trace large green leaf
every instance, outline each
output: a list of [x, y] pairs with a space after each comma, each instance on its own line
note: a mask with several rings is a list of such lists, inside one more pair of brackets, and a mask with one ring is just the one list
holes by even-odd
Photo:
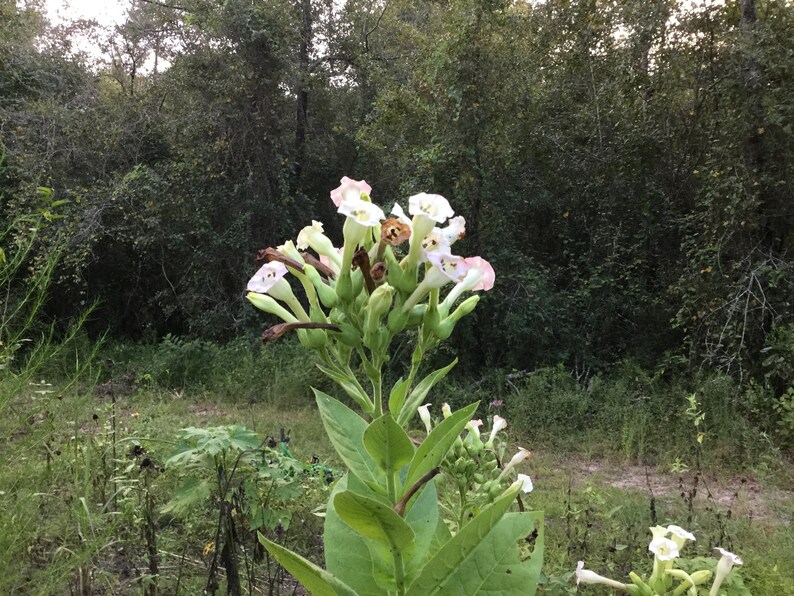
[[[533, 594], [542, 556], [542, 530], [538, 529], [538, 536], [534, 537], [536, 549], [528, 562], [521, 563], [517, 543], [519, 537], [528, 535], [534, 531], [536, 522], [540, 519], [539, 514], [520, 514], [504, 518], [505, 513], [514, 500], [518, 490], [514, 487], [487, 507], [438, 550], [409, 588], [407, 596], [424, 596], [432, 594]], [[521, 574], [521, 581], [513, 584], [513, 573]], [[534, 583], [526, 583], [534, 577]]]
[[401, 517], [390, 507], [376, 500], [348, 490], [334, 495], [334, 507], [337, 513], [342, 520], [364, 537], [379, 541], [401, 551], [407, 551], [414, 541], [415, 534], [405, 520]]
[[401, 409], [397, 419], [398, 423], [404, 426], [412, 419], [415, 414], [417, 409], [425, 399], [430, 390], [440, 380], [456, 365], [458, 361], [456, 357], [450, 364], [427, 375], [411, 392]]
[[316, 596], [357, 596], [356, 592], [332, 574], [297, 554], [277, 544], [266, 539], [262, 534], [258, 533], [259, 540], [284, 568], [290, 573], [312, 594]]
[[368, 452], [384, 472], [392, 475], [410, 462], [414, 454], [414, 446], [406, 432], [394, 419], [391, 414], [387, 413], [374, 420], [366, 429], [363, 436], [363, 443]]
[[372, 488], [385, 485], [383, 474], [378, 465], [369, 455], [364, 447], [363, 436], [367, 426], [367, 422], [352, 410], [337, 400], [318, 390], [314, 389], [316, 400], [325, 429], [338, 454], [350, 471]]
[[[369, 490], [362, 482], [353, 476], [347, 474], [338, 481], [333, 490], [328, 503], [324, 525], [325, 562], [328, 570], [354, 589], [361, 596], [385, 596], [387, 591], [382, 582], [375, 582], [374, 577], [387, 574], [392, 563], [391, 556], [386, 557], [382, 551], [371, 552], [366, 540], [340, 519], [333, 506], [336, 494], [350, 489], [360, 493]], [[373, 562], [373, 557], [378, 560]]]
[[441, 463], [459, 435], [476, 410], [479, 403], [475, 403], [455, 412], [449, 417], [441, 421], [431, 432], [422, 444], [416, 451], [410, 465], [405, 484], [406, 488], [412, 486], [418, 479]]

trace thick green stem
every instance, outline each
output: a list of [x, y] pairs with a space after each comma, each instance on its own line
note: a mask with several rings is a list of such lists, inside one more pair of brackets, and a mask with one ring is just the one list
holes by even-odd
[[402, 596], [406, 593], [405, 586], [405, 571], [402, 553], [400, 550], [395, 548], [393, 551], [393, 561], [395, 582], [397, 586], [397, 595]]

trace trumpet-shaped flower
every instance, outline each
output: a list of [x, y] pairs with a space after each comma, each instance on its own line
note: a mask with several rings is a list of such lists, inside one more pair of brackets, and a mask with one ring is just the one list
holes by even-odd
[[523, 474], [517, 474], [517, 482], [521, 482], [521, 489], [520, 487], [521, 492], [525, 493], [529, 493], [534, 489], [533, 484], [530, 476]]
[[521, 463], [530, 459], [531, 455], [531, 452], [522, 447], [519, 447], [519, 450], [511, 459], [505, 466], [498, 478], [501, 479], [507, 475], [512, 468]]
[[736, 555], [722, 548], [718, 547], [714, 549], [719, 551], [721, 555], [720, 561], [718, 562], [716, 570], [715, 578], [709, 593], [709, 596], [717, 596], [720, 587], [734, 565], [742, 565], [743, 563], [742, 559]]
[[364, 181], [356, 181], [346, 176], [341, 179], [341, 185], [337, 188], [331, 191], [330, 195], [333, 202], [338, 209], [343, 201], [359, 200], [362, 194], [370, 195], [371, 191], [371, 186]]
[[445, 298], [443, 302], [445, 308], [449, 309], [464, 292], [471, 291], [489, 290], [493, 287], [495, 279], [495, 274], [493, 269], [489, 262], [479, 257], [472, 257], [464, 259], [466, 266], [466, 274], [464, 278], [460, 280]]
[[288, 282], [283, 278], [288, 270], [282, 263], [275, 261], [264, 264], [251, 279], [248, 283], [247, 291], [260, 294], [267, 294], [278, 300], [286, 303], [292, 310], [295, 315], [300, 321], [306, 322], [311, 319], [295, 296]]
[[[286, 266], [279, 262], [274, 261], [265, 264], [259, 269], [249, 281], [247, 285], [247, 291], [265, 294], [269, 293], [277, 286], [281, 284], [277, 283], [288, 273]], [[280, 298], [274, 295], [275, 298]]]
[[577, 585], [582, 584], [595, 584], [604, 585], [615, 589], [622, 590], [626, 590], [626, 585], [598, 574], [590, 570], [584, 569], [584, 561], [579, 561], [577, 565], [576, 576]]
[[653, 539], [663, 538], [668, 536], [670, 532], [669, 529], [662, 526], [657, 525], [648, 529], [652, 532]]
[[660, 537], [658, 538], [654, 538], [649, 545], [649, 551], [653, 553], [659, 561], [671, 561], [679, 557], [679, 546], [673, 541], [664, 537]]
[[338, 213], [345, 215], [356, 223], [362, 226], [375, 226], [380, 225], [380, 220], [385, 219], [385, 215], [380, 207], [368, 201], [357, 198], [353, 200], [344, 199], [338, 207]]
[[462, 280], [465, 276], [468, 268], [467, 264], [463, 258], [458, 256], [436, 252], [427, 254], [432, 265], [427, 271], [424, 278], [404, 304], [403, 309], [406, 312], [415, 305], [431, 290], [440, 288], [449, 283], [454, 281], [456, 282]]
[[297, 239], [297, 248], [301, 250], [311, 247], [320, 257], [324, 256], [338, 267], [341, 267], [341, 257], [330, 240], [324, 233], [323, 225], [321, 222], [313, 220], [311, 226], [304, 227], [299, 233]]
[[696, 540], [695, 536], [691, 533], [676, 525], [668, 525], [667, 530], [670, 534], [670, 538], [678, 545], [679, 550], [683, 547], [687, 540], [694, 541]]
[[508, 426], [507, 420], [496, 414], [493, 419], [493, 425], [487, 442], [485, 447], [492, 448], [494, 443], [495, 438], [498, 432], [502, 430]]
[[421, 260], [426, 263], [428, 253], [435, 252], [449, 254], [451, 246], [459, 239], [465, 235], [465, 220], [462, 216], [458, 216], [451, 219], [445, 228], [434, 227], [422, 240], [421, 245], [423, 253]]
[[419, 416], [423, 423], [425, 427], [428, 434], [432, 431], [432, 426], [431, 417], [429, 412], [429, 408], [432, 404], [428, 403], [418, 407]]
[[469, 432], [474, 436], [479, 439], [480, 437], [480, 432], [479, 427], [482, 426], [483, 422], [481, 419], [472, 419], [467, 423], [466, 427]]
[[446, 198], [436, 194], [420, 193], [409, 197], [409, 213], [413, 216], [419, 216], [428, 218], [433, 221], [439, 223], [443, 223], [449, 218], [453, 216], [454, 212]]

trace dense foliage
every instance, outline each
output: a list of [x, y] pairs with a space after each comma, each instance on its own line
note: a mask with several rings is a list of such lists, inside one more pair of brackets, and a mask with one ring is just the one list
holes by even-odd
[[[134, 339], [166, 335], [224, 339], [262, 329], [241, 298], [258, 247], [280, 244], [312, 215], [331, 223], [328, 192], [343, 174], [370, 181], [383, 205], [419, 191], [444, 192], [468, 220], [462, 252], [483, 254], [501, 274], [496, 289], [452, 343], [470, 370], [487, 365], [528, 369], [561, 362], [580, 373], [597, 371], [628, 357], [647, 365], [704, 367], [767, 383], [781, 396], [792, 383], [794, 204], [791, 199], [794, 162], [794, 7], [782, 0], [680, 4], [671, 0], [510, 2], [506, 0], [382, 1], [267, 0], [133, 2], [126, 23], [105, 37], [83, 22], [53, 29], [33, 2], [0, 4], [0, 128], [4, 158], [0, 175], [4, 221], [38, 209], [39, 187], [53, 188], [55, 200], [69, 200], [60, 219], [40, 234], [40, 254], [66, 242], [63, 260], [54, 276], [57, 297], [45, 306], [55, 321], [74, 314], [99, 297], [92, 330]], [[112, 60], [98, 61], [69, 42], [73, 34], [93, 35]]]

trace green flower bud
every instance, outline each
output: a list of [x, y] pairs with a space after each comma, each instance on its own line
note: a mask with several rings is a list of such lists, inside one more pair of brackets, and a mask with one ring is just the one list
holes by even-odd
[[426, 304], [422, 304], [414, 307], [409, 311], [408, 315], [408, 320], [406, 324], [406, 328], [410, 329], [415, 328], [422, 324], [427, 306]]
[[362, 338], [358, 330], [351, 323], [339, 323], [338, 325], [340, 329], [339, 333], [335, 333], [334, 337], [343, 344], [352, 348], [357, 348], [361, 346], [362, 342]]
[[297, 332], [301, 345], [309, 349], [317, 350], [325, 346], [327, 341], [326, 333], [321, 329], [298, 329]]
[[690, 576], [695, 585], [700, 585], [708, 581], [712, 577], [712, 572], [708, 570], [698, 570], [691, 574]]
[[314, 287], [321, 303], [327, 308], [332, 308], [337, 305], [338, 298], [331, 286], [325, 283], [317, 271], [313, 266], [306, 264], [308, 265], [304, 265], [304, 273]]
[[336, 294], [339, 300], [344, 303], [348, 303], [352, 302], [354, 294], [353, 288], [353, 284], [350, 271], [342, 271], [336, 283]]

